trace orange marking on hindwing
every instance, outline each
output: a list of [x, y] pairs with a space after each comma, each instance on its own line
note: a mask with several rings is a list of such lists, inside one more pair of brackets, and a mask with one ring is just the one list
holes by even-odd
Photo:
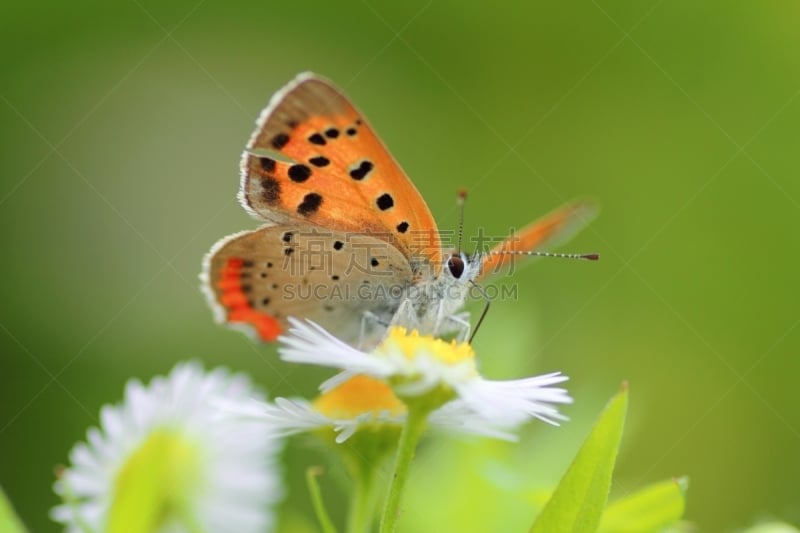
[[243, 289], [241, 278], [241, 271], [245, 264], [244, 260], [237, 258], [229, 258], [224, 267], [220, 269], [219, 276], [216, 286], [220, 290], [219, 301], [227, 310], [227, 321], [233, 323], [245, 323], [253, 326], [260, 338], [265, 341], [273, 341], [277, 339], [282, 329], [277, 319], [260, 311], [253, 309], [249, 299]]

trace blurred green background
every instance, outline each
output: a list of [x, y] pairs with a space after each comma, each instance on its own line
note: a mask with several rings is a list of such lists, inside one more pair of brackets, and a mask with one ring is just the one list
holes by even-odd
[[[687, 517], [703, 531], [731, 531], [770, 515], [800, 523], [800, 413], [797, 390], [800, 338], [797, 262], [800, 258], [800, 4], [684, 1], [483, 3], [450, 1], [374, 2], [155, 2], [26, 2], [5, 0], [0, 8], [0, 218], [2, 254], [0, 321], [0, 481], [33, 531], [56, 531], [45, 513], [57, 501], [51, 490], [54, 468], [95, 421], [101, 404], [119, 400], [128, 377], [150, 378], [188, 357], [250, 373], [274, 395], [312, 394], [322, 374], [280, 363], [272, 347], [255, 346], [243, 335], [214, 325], [196, 280], [202, 256], [222, 235], [257, 226], [236, 203], [239, 156], [258, 113], [272, 93], [303, 69], [334, 79], [365, 113], [422, 192], [443, 230], [456, 227], [455, 190], [469, 187], [466, 230], [504, 234], [574, 197], [593, 197], [603, 206], [600, 217], [564, 249], [603, 254], [600, 263], [542, 260], [518, 270], [519, 300], [495, 304], [474, 344], [487, 375], [506, 378], [559, 369], [571, 376], [571, 422], [561, 429], [532, 425], [519, 446], [470, 441], [431, 441], [421, 452], [404, 525], [426, 529], [435, 516], [464, 516], [463, 503], [473, 500], [499, 514], [510, 530], [530, 523], [533, 512], [512, 488], [546, 487], [557, 480], [607, 398], [627, 379], [631, 385], [631, 410], [613, 487], [617, 495], [668, 477], [687, 473], [691, 479]], [[308, 499], [300, 477], [306, 463], [325, 459], [316, 451], [294, 446], [288, 454], [289, 501], [282, 509], [284, 531], [304, 522]], [[330, 502], [341, 502], [335, 482], [324, 482]]]

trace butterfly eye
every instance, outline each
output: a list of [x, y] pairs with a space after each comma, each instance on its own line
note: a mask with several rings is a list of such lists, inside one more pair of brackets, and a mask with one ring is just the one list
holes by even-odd
[[463, 273], [465, 268], [464, 261], [460, 256], [456, 255], [452, 255], [448, 261], [447, 266], [451, 274], [457, 279], [459, 279]]

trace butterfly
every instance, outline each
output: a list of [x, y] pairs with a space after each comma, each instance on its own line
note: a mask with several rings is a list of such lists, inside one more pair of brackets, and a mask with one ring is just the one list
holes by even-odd
[[221, 239], [205, 257], [202, 278], [204, 291], [218, 321], [237, 328], [242, 327], [264, 341], [274, 341], [288, 326], [288, 317], [309, 319], [344, 341], [363, 345], [378, 341], [389, 325], [397, 324], [435, 335], [457, 332], [469, 334], [469, 314], [459, 312], [475, 282], [511, 263], [515, 255], [535, 250], [543, 244], [565, 237], [590, 220], [594, 207], [583, 201], [567, 204], [488, 250], [471, 255], [443, 248], [442, 239], [428, 205], [362, 115], [330, 81], [311, 73], [302, 73], [274, 95], [256, 122], [257, 126], [242, 155], [239, 200], [247, 212], [266, 223], [255, 231], [244, 231]]

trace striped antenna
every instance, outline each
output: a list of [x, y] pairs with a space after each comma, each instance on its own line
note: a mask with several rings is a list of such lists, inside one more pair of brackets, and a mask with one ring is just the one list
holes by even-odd
[[593, 261], [599, 259], [599, 254], [595, 253], [578, 254], [576, 253], [561, 253], [537, 251], [519, 251], [510, 250], [506, 251], [488, 252], [486, 255], [518, 255], [525, 256], [548, 257], [571, 259], [591, 260]]
[[459, 209], [458, 237], [457, 244], [457, 255], [461, 255], [461, 250], [463, 234], [464, 217], [465, 205], [465, 201], [467, 196], [467, 192], [466, 188], [462, 188], [458, 190], [457, 199], [457, 205]]

